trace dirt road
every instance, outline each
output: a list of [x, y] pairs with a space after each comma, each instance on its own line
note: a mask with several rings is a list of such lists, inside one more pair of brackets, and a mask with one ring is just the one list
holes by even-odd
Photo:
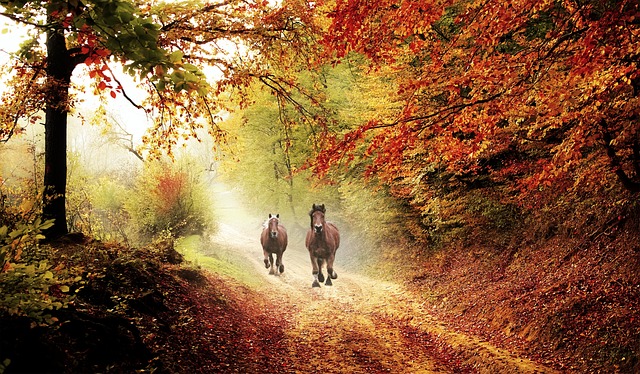
[[256, 286], [263, 296], [280, 307], [274, 311], [287, 327], [284, 341], [280, 345], [292, 359], [291, 367], [266, 369], [273, 372], [338, 373], [550, 373], [554, 371], [475, 337], [457, 332], [429, 314], [428, 308], [420, 298], [396, 284], [345, 271], [337, 265], [338, 278], [331, 287], [312, 288], [310, 260], [301, 240], [293, 238], [284, 256], [285, 273], [277, 276], [269, 275], [263, 264], [261, 248], [259, 244], [260, 220], [247, 220], [246, 215], [238, 214], [241, 207], [228, 195], [224, 206], [219, 208], [234, 212], [219, 228], [212, 240], [218, 246], [226, 248], [227, 256], [235, 256], [255, 278]]

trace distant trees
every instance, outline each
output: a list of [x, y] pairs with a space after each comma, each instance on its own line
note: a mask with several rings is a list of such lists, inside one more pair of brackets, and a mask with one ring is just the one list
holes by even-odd
[[[284, 83], [255, 61], [255, 53], [246, 51], [260, 49], [267, 55], [279, 53], [271, 48], [280, 44], [295, 44], [299, 39], [296, 33], [308, 10], [294, 2], [297, 7], [283, 6], [274, 10], [265, 2], [253, 3], [242, 1], [149, 5], [127, 0], [52, 1], [47, 2], [21, 0], [2, 2], [1, 15], [30, 30], [33, 39], [24, 45], [15, 57], [9, 89], [3, 94], [0, 110], [0, 140], [5, 141], [21, 131], [25, 120], [38, 121], [40, 111], [44, 111], [46, 135], [43, 216], [47, 219], [55, 219], [54, 225], [47, 230], [47, 236], [54, 237], [67, 233], [65, 204], [66, 194], [66, 149], [67, 116], [75, 101], [71, 78], [78, 65], [86, 65], [96, 90], [114, 97], [121, 95], [129, 99], [108, 63], [115, 62], [122, 64], [126, 72], [135, 76], [148, 91], [150, 97], [143, 103], [130, 103], [145, 111], [156, 120], [145, 139], [153, 156], [163, 149], [170, 152], [180, 139], [197, 136], [197, 130], [206, 127], [214, 138], [223, 141], [224, 133], [216, 125], [225, 101], [216, 98], [230, 88], [240, 90], [254, 79], [262, 78], [282, 87]], [[206, 65], [219, 74], [217, 82], [208, 82], [197, 65]], [[40, 36], [44, 36], [44, 45], [39, 44]]]

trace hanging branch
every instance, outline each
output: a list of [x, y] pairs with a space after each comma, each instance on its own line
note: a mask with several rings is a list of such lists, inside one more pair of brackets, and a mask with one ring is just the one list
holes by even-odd
[[[623, 169], [621, 160], [612, 144], [612, 136], [607, 129], [605, 120], [600, 121], [602, 132], [602, 138], [604, 146], [614, 172], [624, 187], [629, 191], [633, 193], [637, 193], [640, 192], [640, 182], [633, 180]], [[637, 139], [634, 144], [633, 157], [633, 163], [637, 178], [640, 178], [640, 174], [636, 173], [640, 170], [640, 146]]]

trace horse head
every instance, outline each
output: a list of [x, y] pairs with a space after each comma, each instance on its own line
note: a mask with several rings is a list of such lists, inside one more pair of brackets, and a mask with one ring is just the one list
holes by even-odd
[[326, 210], [324, 204], [319, 205], [313, 204], [312, 210], [310, 212], [311, 223], [311, 227], [316, 234], [321, 234], [323, 230], [326, 223], [325, 220], [325, 216]]
[[278, 234], [279, 214], [274, 214], [276, 215], [269, 214], [268, 226], [269, 232], [269, 236], [272, 238], [277, 238]]

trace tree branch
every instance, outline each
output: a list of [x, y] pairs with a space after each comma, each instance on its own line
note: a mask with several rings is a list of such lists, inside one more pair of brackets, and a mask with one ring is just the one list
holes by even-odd
[[131, 153], [137, 158], [144, 163], [144, 159], [140, 153], [134, 148], [133, 141], [133, 134], [129, 133], [116, 118], [112, 115], [109, 116], [113, 122], [120, 130], [120, 132], [112, 132], [112, 139], [114, 139], [118, 145]]
[[109, 66], [108, 66], [105, 61], [105, 66], [107, 66], [107, 70], [110, 72], [111, 76], [113, 79], [118, 85], [121, 90], [122, 93], [126, 100], [130, 102], [131, 105], [138, 109], [144, 109], [142, 106], [134, 102], [128, 95], [122, 85]]
[[[28, 95], [23, 96], [19, 106], [20, 108], [13, 117], [13, 122], [9, 131], [4, 138], [0, 139], [0, 143], [7, 143], [11, 139], [15, 132], [18, 126], [18, 122], [25, 113], [24, 108], [23, 110], [24, 104], [27, 101]], [[29, 81], [29, 85], [34, 84], [42, 70], [41, 68], [35, 68], [35, 70]]]
[[22, 18], [17, 16], [14, 14], [4, 12], [0, 12], [0, 16], [1, 16], [5, 17], [15, 22], [20, 24], [32, 26], [41, 29], [46, 29], [48, 25], [45, 25], [35, 22], [28, 21]]
[[419, 116], [414, 116], [402, 118], [393, 122], [384, 123], [384, 122], [377, 125], [371, 126], [370, 129], [375, 129], [386, 128], [395, 126], [406, 123], [421, 121], [434, 118], [441, 115], [446, 113], [448, 117], [450, 114], [458, 112], [468, 107], [486, 103], [496, 99], [503, 95], [505, 91], [502, 91], [483, 99], [476, 100], [471, 102], [448, 106], [442, 109], [425, 115]]
[[210, 4], [200, 9], [198, 9], [185, 15], [185, 16], [170, 22], [164, 25], [160, 30], [164, 32], [169, 31], [174, 28], [175, 25], [188, 21], [195, 17], [196, 14], [201, 14], [214, 11], [215, 10], [230, 4], [230, 1], [225, 1], [218, 3], [214, 4]]
[[[640, 182], [635, 181], [630, 177], [627, 174], [622, 168], [620, 159], [611, 143], [612, 139], [611, 134], [606, 129], [606, 123], [603, 119], [600, 124], [602, 128], [602, 137], [605, 149], [610, 160], [610, 163], [613, 168], [615, 173], [625, 189], [633, 193], [636, 193], [640, 192]], [[636, 167], [638, 162], [637, 158], [640, 151], [636, 141], [634, 152]]]

